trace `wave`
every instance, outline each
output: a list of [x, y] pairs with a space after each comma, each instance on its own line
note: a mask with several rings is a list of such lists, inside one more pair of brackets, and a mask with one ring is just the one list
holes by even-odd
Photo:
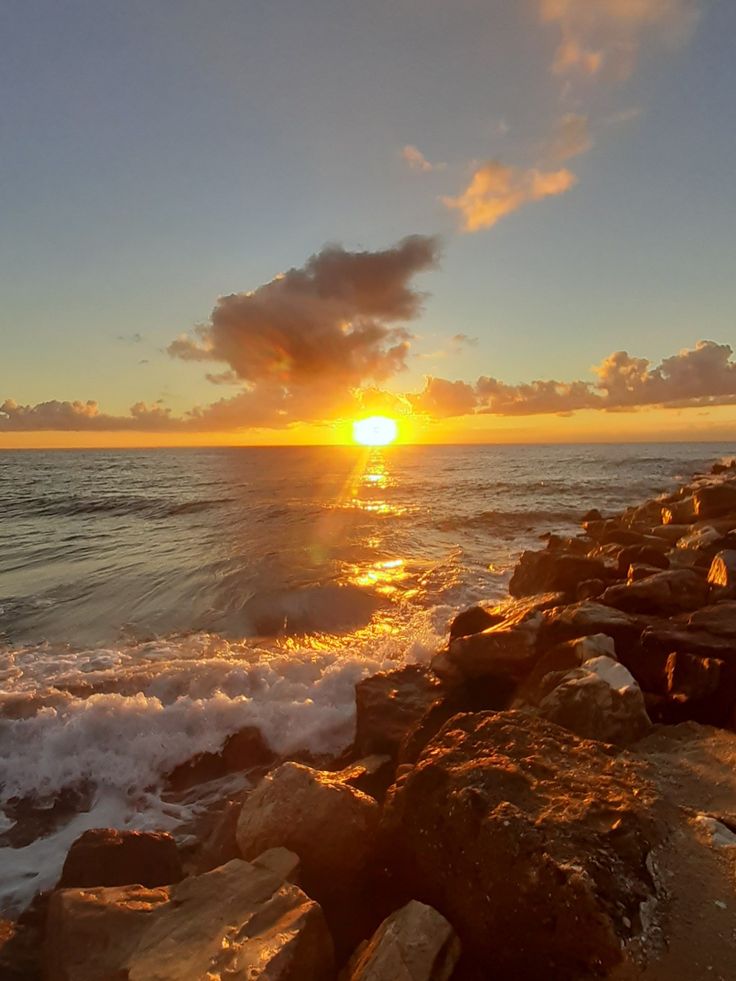
[[233, 501], [230, 497], [173, 502], [169, 500], [127, 495], [97, 497], [61, 496], [16, 497], [5, 511], [6, 517], [35, 516], [71, 516], [86, 515], [121, 516], [134, 515], [151, 518], [160, 519], [193, 514], [208, 510]]
[[485, 510], [466, 515], [453, 515], [434, 521], [432, 526], [442, 531], [452, 531], [464, 529], [531, 530], [536, 526], [552, 524], [575, 525], [580, 522], [580, 511], [575, 509], [553, 511], [544, 509], [531, 509], [516, 511], [494, 510]]

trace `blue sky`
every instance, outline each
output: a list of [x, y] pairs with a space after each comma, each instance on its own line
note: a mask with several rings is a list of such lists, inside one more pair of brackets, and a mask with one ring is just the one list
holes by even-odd
[[[441, 235], [443, 255], [439, 269], [417, 275], [416, 286], [429, 293], [405, 372], [387, 383], [396, 392], [420, 387], [427, 372], [470, 382], [482, 373], [514, 384], [536, 378], [588, 379], [590, 366], [619, 348], [656, 361], [704, 338], [723, 343], [733, 341], [736, 129], [731, 122], [736, 91], [736, 5], [726, 1], [652, 0], [679, 15], [699, 9], [698, 21], [673, 43], [666, 23], [626, 27], [636, 58], [624, 70], [587, 77], [551, 71], [564, 22], [539, 14], [546, 0], [453, 0], [353, 0], [53, 2], [6, 0], [0, 12], [0, 123], [2, 127], [0, 401], [97, 399], [108, 413], [124, 413], [133, 402], [163, 400], [176, 414], [228, 394], [206, 380], [203, 364], [171, 358], [165, 350], [176, 336], [207, 320], [218, 295], [255, 289], [331, 242], [352, 250], [385, 249], [410, 233]], [[568, 191], [523, 206], [478, 232], [462, 232], [459, 213], [441, 201], [461, 195], [477, 167], [492, 159], [523, 171], [554, 166], [542, 160], [560, 118], [584, 116], [593, 147], [553, 167], [572, 171], [578, 182]], [[401, 155], [408, 144], [440, 166], [424, 173], [412, 170]], [[479, 341], [446, 354], [448, 336], [462, 333]]]

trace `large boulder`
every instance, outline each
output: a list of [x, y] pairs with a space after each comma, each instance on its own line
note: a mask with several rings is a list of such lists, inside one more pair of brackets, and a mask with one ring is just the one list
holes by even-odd
[[691, 630], [704, 631], [714, 635], [736, 639], [736, 601], [726, 601], [706, 606], [690, 614], [687, 620], [687, 625]]
[[154, 832], [119, 831], [110, 828], [87, 830], [73, 843], [67, 855], [57, 888], [111, 886], [138, 884], [150, 888], [179, 882], [183, 875], [180, 857], [173, 837], [168, 833]]
[[505, 619], [502, 614], [495, 613], [483, 606], [476, 605], [462, 611], [454, 617], [450, 625], [449, 634], [450, 641], [457, 638], [477, 633]]
[[371, 939], [360, 946], [351, 960], [344, 976], [344, 981], [449, 981], [460, 954], [460, 943], [453, 929], [444, 917], [431, 907], [416, 901], [411, 901], [404, 907], [390, 915], [380, 926]]
[[542, 682], [540, 696], [534, 707], [537, 714], [568, 729], [582, 737], [610, 743], [627, 744], [640, 739], [651, 727], [641, 689], [627, 668], [608, 653], [585, 659], [580, 666], [563, 673], [552, 673]]
[[621, 584], [610, 586], [601, 597], [603, 603], [628, 612], [637, 613], [651, 613], [655, 615], [664, 616], [683, 611], [693, 610], [704, 604], [707, 598], [707, 585], [703, 577], [696, 572], [685, 569], [663, 571]]
[[509, 583], [509, 591], [512, 596], [520, 597], [534, 594], [558, 591], [574, 597], [579, 583], [586, 580], [612, 578], [611, 570], [601, 559], [588, 557], [583, 555], [571, 555], [552, 550], [543, 551], [524, 551], [521, 556]]
[[219, 778], [228, 774], [271, 765], [275, 759], [275, 755], [268, 745], [259, 729], [252, 726], [248, 726], [228, 737], [218, 753], [204, 752], [177, 766], [167, 777], [167, 784], [173, 791], [182, 791], [202, 783]]
[[694, 493], [694, 507], [697, 518], [701, 520], [716, 518], [732, 513], [736, 513], [736, 482], [731, 481], [719, 484], [709, 485], [701, 488]]
[[432, 662], [432, 667], [435, 672], [450, 679], [472, 679], [494, 677], [518, 681], [523, 678], [534, 664], [537, 656], [537, 639], [543, 620], [541, 609], [525, 609], [518, 614], [477, 634], [458, 638], [450, 642], [448, 649], [435, 657]]
[[320, 907], [287, 879], [296, 869], [296, 856], [280, 850], [265, 854], [251, 864], [237, 859], [201, 876], [190, 877], [177, 885], [150, 890], [138, 885], [108, 888], [60, 890], [53, 894], [50, 904], [45, 949], [45, 976], [48, 981], [177, 981], [225, 981], [234, 977], [263, 981], [328, 981], [333, 975], [333, 946]]
[[355, 752], [358, 756], [368, 756], [374, 754], [386, 754], [396, 758], [400, 744], [407, 734], [431, 708], [441, 702], [447, 692], [439, 677], [429, 669], [419, 665], [410, 665], [399, 670], [376, 674], [356, 684], [356, 732], [354, 744]]
[[298, 763], [287, 762], [268, 774], [245, 800], [237, 822], [236, 838], [242, 857], [250, 859], [267, 849], [282, 846], [298, 854], [301, 860], [302, 880], [307, 891], [319, 899], [347, 888], [365, 869], [373, 850], [380, 809], [375, 799], [346, 784], [336, 774], [316, 770]]
[[717, 598], [731, 598], [736, 597], [736, 550], [729, 549], [718, 552], [713, 559], [708, 574], [707, 579], [712, 595]]
[[470, 959], [502, 981], [566, 981], [603, 975], [623, 958], [626, 944], [642, 930], [642, 904], [653, 901], [655, 892], [646, 860], [661, 831], [652, 810], [656, 797], [637, 762], [615, 755], [608, 746], [579, 738], [553, 723], [517, 712], [460, 714], [448, 722], [408, 773], [399, 779], [387, 798], [384, 827], [389, 854], [400, 879], [415, 897], [434, 906], [453, 924]]

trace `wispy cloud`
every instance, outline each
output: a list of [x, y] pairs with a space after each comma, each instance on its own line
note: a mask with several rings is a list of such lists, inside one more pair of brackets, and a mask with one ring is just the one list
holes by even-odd
[[435, 171], [440, 171], [446, 169], [446, 163], [440, 162], [434, 163], [430, 162], [416, 146], [407, 144], [401, 149], [401, 157], [410, 169], [418, 173], [429, 173]]
[[458, 210], [461, 214], [463, 230], [470, 232], [492, 227], [502, 218], [528, 204], [565, 193], [573, 187], [577, 179], [570, 170], [543, 171], [536, 168], [524, 169], [504, 165], [497, 161], [487, 161], [475, 171], [465, 191], [457, 197], [444, 197], [443, 201], [447, 207]]
[[588, 116], [580, 114], [570, 113], [564, 115], [555, 125], [551, 136], [543, 148], [543, 155], [551, 161], [560, 163], [588, 152], [593, 147], [593, 138], [590, 131]]

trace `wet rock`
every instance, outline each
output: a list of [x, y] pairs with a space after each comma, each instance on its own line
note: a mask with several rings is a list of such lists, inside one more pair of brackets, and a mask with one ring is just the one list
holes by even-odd
[[168, 786], [175, 791], [181, 791], [232, 773], [270, 765], [274, 762], [275, 756], [260, 732], [256, 727], [249, 726], [228, 737], [219, 753], [201, 753], [175, 768], [167, 777]]
[[478, 606], [473, 606], [461, 612], [455, 617], [450, 626], [449, 636], [451, 641], [456, 638], [470, 635], [481, 631], [501, 621], [503, 617], [499, 614], [494, 614], [484, 607]]
[[344, 981], [449, 981], [460, 954], [460, 943], [453, 929], [444, 917], [431, 907], [416, 901], [411, 901], [401, 909], [391, 914], [381, 925], [372, 937], [357, 950], [344, 975]]
[[393, 781], [395, 773], [395, 762], [390, 756], [375, 754], [359, 760], [339, 771], [335, 772], [334, 776], [342, 782], [372, 797], [378, 801], [382, 801], [388, 788]]
[[379, 816], [379, 806], [373, 798], [343, 783], [335, 774], [312, 769], [300, 764], [288, 762], [269, 773], [246, 799], [240, 812], [236, 830], [236, 838], [242, 857], [249, 859], [267, 849], [282, 846], [300, 855], [303, 884], [308, 893], [320, 899], [347, 886], [364, 871], [372, 852]]
[[565, 606], [552, 608], [544, 612], [544, 622], [541, 629], [540, 640], [543, 646], [547, 648], [555, 644], [588, 635], [602, 633], [614, 639], [619, 659], [623, 649], [638, 642], [639, 638], [649, 621], [595, 601], [585, 601]]
[[173, 836], [164, 832], [150, 832], [120, 831], [109, 828], [87, 830], [73, 843], [67, 855], [57, 888], [112, 886], [140, 884], [149, 888], [175, 883], [181, 880], [183, 874], [180, 857]]
[[621, 576], [627, 576], [630, 565], [635, 564], [643, 564], [663, 570], [669, 569], [670, 561], [661, 549], [645, 545], [633, 545], [622, 549], [617, 556], [617, 563], [618, 571]]
[[694, 493], [694, 507], [697, 518], [705, 520], [722, 516], [732, 512], [736, 514], [736, 485], [732, 482], [717, 484], [703, 487]]
[[603, 593], [602, 601], [606, 604], [631, 613], [652, 613], [661, 617], [682, 611], [693, 610], [705, 603], [707, 596], [707, 586], [702, 576], [695, 572], [685, 569], [663, 571], [636, 581], [611, 586]]
[[511, 578], [509, 585], [510, 595], [517, 597], [559, 591], [569, 595], [574, 595], [578, 585], [583, 580], [611, 578], [611, 572], [604, 562], [598, 559], [580, 555], [559, 554], [549, 550], [540, 552], [528, 551], [523, 552]]
[[594, 508], [595, 509], [591, 509], [584, 514], [581, 520], [584, 525], [587, 522], [599, 521], [603, 521], [603, 516], [599, 510]]
[[526, 981], [543, 978], [556, 981], [603, 975], [623, 958], [622, 945], [640, 929], [641, 904], [653, 899], [654, 889], [646, 865], [649, 849], [661, 834], [651, 811], [654, 795], [637, 762], [613, 755], [609, 747], [582, 739], [549, 722], [517, 712], [461, 714], [448, 722], [410, 771], [389, 791], [383, 827], [400, 880], [419, 899], [436, 907], [454, 926], [470, 959], [491, 969], [494, 977]]
[[428, 668], [418, 665], [411, 665], [396, 671], [377, 674], [356, 684], [356, 719], [355, 754], [363, 757], [375, 754], [384, 754], [396, 757], [400, 744], [407, 734], [419, 721], [429, 709], [440, 702], [446, 694], [446, 689], [439, 677]]
[[723, 550], [714, 556], [708, 574], [707, 579], [712, 595], [717, 598], [731, 598], [736, 596], [736, 550]]
[[150, 890], [138, 885], [113, 888], [60, 890], [51, 898], [45, 953], [47, 981], [96, 981], [118, 979], [129, 981], [219, 981], [240, 976], [263, 981], [326, 981], [334, 975], [332, 943], [320, 907], [286, 879], [296, 868], [296, 857], [280, 849], [261, 856], [252, 863], [236, 860], [203, 875], [191, 877], [174, 886]]

